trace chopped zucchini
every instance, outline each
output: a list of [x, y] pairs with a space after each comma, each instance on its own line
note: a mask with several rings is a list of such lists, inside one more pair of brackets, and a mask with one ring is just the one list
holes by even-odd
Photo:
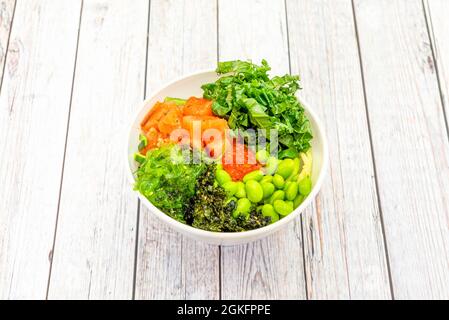
[[173, 102], [177, 105], [184, 105], [186, 102], [186, 100], [184, 99], [169, 97], [166, 97], [164, 100], [164, 102]]
[[134, 156], [134, 160], [140, 164], [143, 164], [146, 159], [146, 157], [140, 153], [135, 153]]
[[139, 137], [139, 141], [140, 141], [138, 146], [138, 150], [140, 151], [144, 149], [148, 144], [148, 140], [146, 136], [142, 134], [140, 134]]

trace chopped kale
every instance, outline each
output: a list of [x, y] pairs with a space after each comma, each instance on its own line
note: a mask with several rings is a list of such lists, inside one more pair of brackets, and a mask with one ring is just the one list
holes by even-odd
[[304, 109], [295, 94], [300, 88], [298, 76], [289, 75], [269, 77], [268, 72], [271, 68], [264, 59], [260, 66], [247, 61], [238, 60], [219, 63], [216, 72], [222, 75], [217, 81], [202, 85], [203, 96], [214, 101], [212, 107], [214, 114], [226, 118], [231, 129], [277, 129], [280, 146], [279, 151], [290, 149], [297, 153], [307, 151], [310, 147], [310, 142], [313, 136], [309, 121], [304, 113]]

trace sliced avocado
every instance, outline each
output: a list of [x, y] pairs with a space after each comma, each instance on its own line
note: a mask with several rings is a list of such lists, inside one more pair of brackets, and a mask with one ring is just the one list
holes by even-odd
[[140, 134], [139, 137], [139, 141], [140, 141], [138, 146], [138, 150], [140, 151], [144, 149], [148, 144], [148, 140], [146, 136], [142, 134]]
[[305, 177], [309, 176], [310, 177], [312, 173], [312, 166], [313, 162], [312, 155], [312, 149], [310, 148], [306, 153], [302, 152], [300, 155], [303, 165], [299, 175], [298, 176], [297, 181], [302, 181]]
[[177, 105], [183, 105], [185, 104], [187, 100], [183, 99], [170, 97], [166, 97], [164, 100], [164, 102], [173, 102]]
[[143, 164], [146, 159], [145, 155], [143, 155], [140, 153], [135, 153], [134, 156], [134, 160], [140, 164]]

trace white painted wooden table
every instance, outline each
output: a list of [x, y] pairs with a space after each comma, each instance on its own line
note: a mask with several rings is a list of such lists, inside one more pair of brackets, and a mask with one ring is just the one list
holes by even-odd
[[[0, 299], [32, 298], [41, 299], [152, 299], [156, 298], [199, 299], [371, 299], [449, 298], [449, 142], [448, 138], [449, 72], [449, 1], [445, 0], [151, 0], [0, 0], [0, 238]], [[301, 73], [303, 94], [324, 121], [330, 143], [331, 171], [318, 198], [302, 217], [274, 236], [248, 245], [221, 247], [201, 244], [188, 239], [162, 225], [139, 204], [126, 181], [123, 160], [123, 139], [129, 119], [147, 93], [176, 77], [199, 69], [214, 68], [218, 60], [267, 58], [276, 73]]]

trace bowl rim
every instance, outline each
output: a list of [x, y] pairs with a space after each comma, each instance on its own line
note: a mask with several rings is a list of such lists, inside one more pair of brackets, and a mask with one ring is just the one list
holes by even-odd
[[[167, 215], [155, 206], [145, 197], [139, 192], [133, 189], [133, 191], [149, 210], [161, 220], [166, 223], [173, 229], [179, 232], [192, 236], [196, 238], [220, 240], [234, 240], [257, 239], [277, 231], [297, 218], [312, 202], [316, 197], [320, 190], [327, 173], [329, 164], [329, 157], [328, 142], [322, 122], [315, 112], [310, 108], [308, 103], [300, 95], [296, 94], [304, 108], [314, 121], [320, 137], [322, 146], [322, 166], [311, 192], [300, 205], [290, 214], [276, 222], [260, 228], [246, 231], [236, 232], [216, 232], [199, 229], [189, 225], [180, 222]], [[125, 136], [125, 146], [126, 150], [125, 155], [125, 162], [128, 179], [132, 188], [135, 182], [135, 177], [129, 165], [129, 145], [130, 137], [134, 124], [142, 110], [147, 107], [149, 102], [164, 89], [182, 80], [207, 73], [215, 73], [215, 69], [205, 69], [186, 74], [179, 77], [160, 86], [148, 94], [146, 99], [139, 104], [140, 107], [133, 113], [127, 129], [127, 133]], [[314, 138], [318, 135], [314, 133]]]

